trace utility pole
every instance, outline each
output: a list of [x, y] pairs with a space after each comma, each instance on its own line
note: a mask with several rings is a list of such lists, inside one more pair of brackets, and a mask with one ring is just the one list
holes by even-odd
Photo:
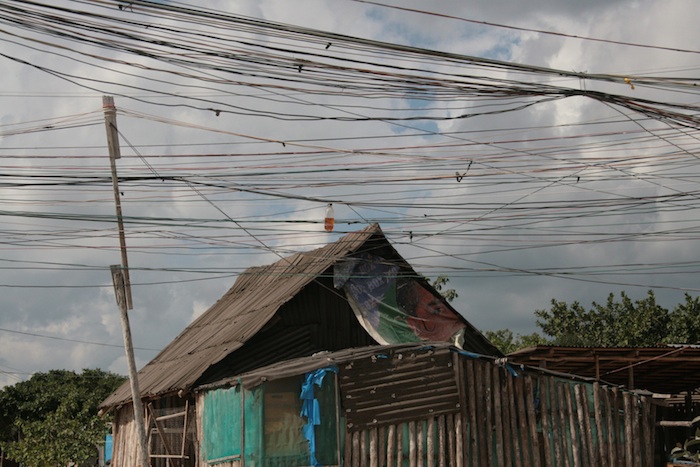
[[111, 265], [111, 270], [117, 304], [120, 310], [120, 315], [132, 397], [132, 404], [139, 445], [139, 453], [140, 467], [150, 467], [150, 459], [147, 447], [143, 405], [141, 400], [129, 321], [128, 312], [133, 306], [132, 301], [124, 230], [116, 165], [116, 159], [120, 159], [120, 152], [116, 119], [116, 110], [112, 96], [103, 96], [103, 106], [109, 153], [117, 219], [118, 225], [122, 265]]

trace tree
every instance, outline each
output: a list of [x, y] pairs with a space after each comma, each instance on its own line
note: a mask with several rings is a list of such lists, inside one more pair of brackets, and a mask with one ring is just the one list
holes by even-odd
[[670, 313], [668, 330], [667, 343], [686, 344], [696, 344], [700, 343], [700, 297], [692, 297], [686, 293], [685, 296], [685, 302], [675, 306], [674, 310]]
[[513, 332], [507, 328], [494, 331], [485, 331], [484, 335], [489, 341], [499, 349], [502, 353], [506, 355], [521, 349], [538, 345], [544, 345], [548, 343], [547, 340], [536, 332], [531, 334], [514, 336]]
[[537, 324], [545, 336], [535, 333], [523, 336], [514, 336], [512, 331], [505, 329], [484, 332], [485, 336], [505, 354], [524, 348], [536, 345], [549, 345], [595, 347], [645, 347], [663, 344], [700, 344], [700, 298], [685, 294], [685, 302], [676, 305], [672, 312], [657, 304], [653, 291], [648, 291], [646, 298], [634, 302], [622, 290], [619, 302], [611, 292], [604, 306], [593, 301], [591, 309], [587, 310], [576, 301], [570, 304], [552, 298], [550, 310], [536, 310]]
[[[553, 344], [569, 346], [609, 347], [618, 346], [636, 347], [655, 346], [668, 340], [671, 317], [667, 309], [657, 304], [653, 291], [649, 291], [644, 299], [632, 301], [623, 290], [620, 301], [616, 301], [614, 295], [610, 294], [605, 305], [593, 302], [591, 310], [585, 310], [577, 301], [570, 304], [552, 299], [550, 310], [536, 310], [537, 324], [546, 336], [551, 336]], [[678, 316], [683, 315], [683, 311], [679, 311]]]
[[106, 433], [108, 420], [98, 417], [98, 405], [126, 379], [122, 376], [96, 369], [86, 369], [80, 374], [64, 370], [53, 370], [46, 373], [38, 373], [28, 380], [0, 390], [0, 445], [6, 456], [20, 463], [37, 467], [76, 464], [85, 462], [96, 454], [96, 445], [103, 440]]
[[451, 302], [459, 296], [455, 289], [447, 289], [446, 287], [449, 282], [450, 278], [444, 275], [439, 275], [436, 279], [430, 282], [433, 287], [438, 292], [449, 302]]

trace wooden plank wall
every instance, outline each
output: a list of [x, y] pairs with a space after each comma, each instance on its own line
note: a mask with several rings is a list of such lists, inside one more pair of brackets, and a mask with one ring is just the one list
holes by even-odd
[[[416, 406], [411, 410], [404, 410], [408, 401], [400, 399], [402, 418], [383, 417], [384, 422], [372, 425], [352, 424], [346, 433], [343, 467], [530, 467], [550, 466], [565, 467], [650, 467], [654, 465], [655, 408], [650, 398], [611, 387], [556, 377], [536, 372], [514, 374], [490, 360], [475, 359], [454, 353], [445, 378], [454, 378], [453, 385], [458, 393], [450, 413], [434, 412], [425, 402], [420, 391], [412, 393]], [[124, 406], [115, 412], [113, 467], [131, 467], [137, 465], [137, 438], [130, 406]], [[417, 373], [444, 371], [449, 361], [438, 356], [430, 358], [430, 365], [421, 358], [408, 362]], [[359, 396], [352, 404], [376, 403], [377, 391], [369, 391], [367, 398]], [[237, 462], [229, 462], [220, 466], [236, 467]], [[196, 465], [207, 465], [197, 455]], [[202, 432], [198, 429], [197, 438], [201, 445]], [[401, 362], [398, 367], [404, 369], [406, 362]], [[202, 407], [200, 398], [195, 406]]]
[[[138, 437], [131, 404], [127, 404], [115, 410], [115, 415], [113, 423], [113, 454], [111, 467], [132, 467], [140, 465], [138, 454]], [[192, 438], [193, 447], [196, 453], [187, 453], [194, 458], [178, 465], [197, 465], [199, 455], [198, 451], [201, 440], [198, 433], [199, 423], [191, 419], [188, 425], [188, 437]], [[165, 411], [176, 412], [184, 410], [184, 402], [178, 398], [165, 398], [158, 401], [158, 405], [162, 407], [159, 411]], [[182, 443], [181, 432], [184, 420], [178, 419], [176, 423], [179, 442]], [[162, 459], [151, 458], [151, 465], [161, 465], [167, 463]], [[147, 426], [152, 427], [153, 423], [150, 419], [150, 415], [147, 411], [144, 416]], [[147, 433], [149, 449], [154, 447]], [[191, 416], [195, 418], [195, 410], [190, 406]], [[178, 453], [181, 448], [178, 443]], [[168, 463], [174, 465], [173, 460]], [[165, 430], [171, 430], [167, 426]]]
[[464, 463], [464, 424], [461, 414], [450, 414], [394, 425], [375, 427], [346, 434], [344, 461], [343, 465], [347, 467], [399, 467], [403, 466], [418, 467], [467, 467]]
[[455, 374], [460, 382], [460, 406], [456, 413], [430, 416], [403, 423], [372, 427], [346, 433], [344, 467], [482, 467], [487, 466], [538, 467], [543, 466], [586, 467], [594, 465], [604, 467], [641, 467], [654, 465], [654, 433], [655, 411], [651, 398], [600, 385], [573, 381], [537, 373], [514, 375], [490, 361], [458, 357]]
[[113, 425], [113, 450], [111, 467], [130, 467], [140, 465], [140, 460], [138, 454], [138, 436], [134, 419], [132, 405], [128, 404], [116, 410]]

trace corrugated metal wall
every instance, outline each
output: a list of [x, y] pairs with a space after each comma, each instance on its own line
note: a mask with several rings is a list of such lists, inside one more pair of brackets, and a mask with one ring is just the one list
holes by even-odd
[[415, 352], [385, 353], [379, 352], [370, 358], [349, 362], [339, 368], [342, 403], [350, 432], [374, 426], [394, 424], [399, 422], [420, 419], [427, 415], [435, 416], [459, 411], [460, 403], [458, 387], [455, 375], [451, 353], [444, 351], [435, 353], [432, 349]]

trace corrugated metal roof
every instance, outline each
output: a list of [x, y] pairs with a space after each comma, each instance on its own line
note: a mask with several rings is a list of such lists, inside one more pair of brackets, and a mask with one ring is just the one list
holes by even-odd
[[657, 393], [676, 394], [700, 387], [700, 349], [695, 346], [666, 346], [645, 348], [613, 347], [604, 348], [549, 346], [542, 345], [519, 350], [507, 356], [510, 361], [532, 366], [537, 366], [558, 372], [594, 378], [632, 389], [641, 389]]
[[[376, 223], [359, 231], [346, 235], [339, 240], [316, 250], [296, 254], [266, 266], [250, 268], [240, 275], [230, 290], [210, 308], [192, 323], [147, 365], [139, 373], [139, 384], [142, 397], [149, 398], [191, 389], [207, 369], [220, 362], [228, 355], [240, 348], [269, 322], [281, 307], [287, 303], [309, 284], [343, 258], [368, 248], [389, 253], [408, 270], [413, 271], [388, 242]], [[497, 349], [464, 319], [466, 326], [465, 342], [472, 351], [484, 354], [500, 355]], [[101, 404], [104, 409], [130, 401], [131, 397], [129, 384], [124, 384]]]
[[[379, 226], [375, 224], [344, 236], [338, 241], [309, 252], [299, 253], [266, 266], [250, 268], [240, 275], [232, 287], [211, 307], [194, 321], [138, 373], [141, 397], [151, 397], [190, 388], [206, 369], [240, 347], [266, 324], [283, 304], [290, 300], [306, 285], [340, 259], [358, 250], [375, 234], [382, 234]], [[103, 402], [101, 407], [108, 407], [126, 402], [131, 399], [130, 386], [125, 384]]]
[[[345, 349], [333, 352], [320, 352], [311, 356], [298, 358], [270, 365], [214, 383], [198, 387], [197, 391], [239, 384], [248, 389], [253, 388], [269, 381], [273, 381], [307, 373], [323, 367], [334, 366], [339, 367], [351, 362], [369, 359], [374, 359], [378, 356], [385, 358], [394, 354], [415, 352], [422, 353], [447, 353], [458, 349], [448, 342], [427, 342], [418, 344], [414, 343], [369, 346]], [[494, 357], [482, 357], [490, 360]]]

